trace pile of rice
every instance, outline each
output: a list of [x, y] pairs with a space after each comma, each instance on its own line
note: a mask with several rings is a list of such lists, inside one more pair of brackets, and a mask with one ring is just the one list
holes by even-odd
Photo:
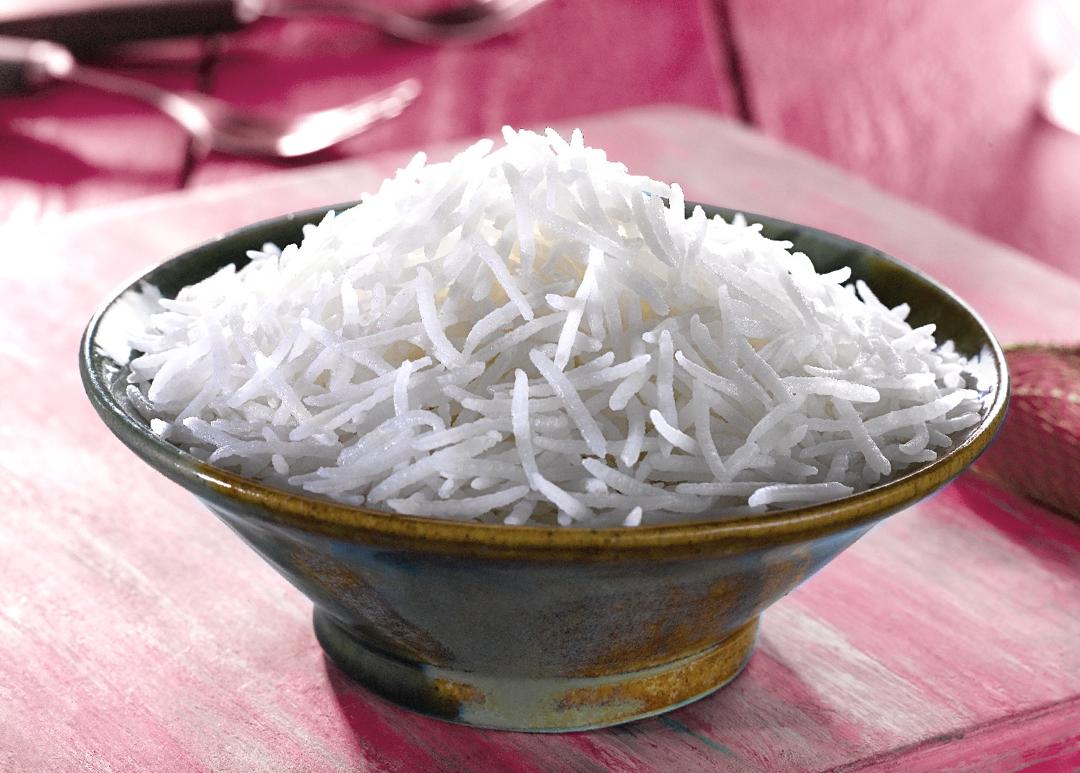
[[157, 432], [200, 458], [252, 478], [345, 502], [411, 514], [493, 523], [628, 526], [740, 515], [840, 498], [914, 465], [931, 461], [951, 445], [950, 435], [978, 422], [978, 399], [950, 342], [937, 346], [932, 325], [911, 329], [906, 305], [888, 309], [845, 269], [819, 276], [806, 256], [761, 235], [759, 226], [685, 211], [681, 189], [631, 174], [573, 133], [571, 139], [506, 129], [504, 148], [483, 140], [446, 163], [427, 165], [422, 153], [359, 205], [306, 228], [301, 245], [266, 246], [240, 271], [231, 266], [165, 300], [130, 343], [141, 355], [131, 362], [129, 396]]

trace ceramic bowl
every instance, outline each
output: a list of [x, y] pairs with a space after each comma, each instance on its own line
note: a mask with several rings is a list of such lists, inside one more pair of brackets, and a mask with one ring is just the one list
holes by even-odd
[[[270, 487], [209, 466], [156, 436], [125, 398], [126, 345], [118, 345], [128, 321], [121, 296], [145, 280], [168, 297], [269, 241], [282, 245], [299, 239], [302, 225], [321, 219], [327, 207], [255, 224], [198, 247], [157, 267], [110, 299], [90, 321], [81, 345], [80, 366], [86, 391], [105, 424], [146, 463], [190, 491], [313, 602], [315, 635], [332, 661], [371, 690], [402, 705], [435, 716], [479, 726], [532, 731], [558, 731], [599, 727], [650, 716], [701, 698], [734, 678], [750, 657], [760, 614], [887, 516], [929, 495], [959, 474], [987, 446], [1004, 417], [1009, 381], [1002, 352], [987, 327], [962, 301], [926, 277], [877, 250], [815, 229], [757, 216], [768, 236], [790, 240], [824, 272], [848, 265], [887, 304], [910, 302], [912, 325], [936, 323], [939, 340], [952, 339], [963, 354], [978, 358], [982, 417], [945, 455], [879, 486], [830, 503], [739, 519], [691, 524], [595, 530], [488, 525], [403, 516], [338, 504]], [[731, 217], [732, 211], [709, 207], [706, 212]]]

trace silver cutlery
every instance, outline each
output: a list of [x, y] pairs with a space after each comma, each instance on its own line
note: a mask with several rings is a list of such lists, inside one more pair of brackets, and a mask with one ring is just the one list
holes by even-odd
[[355, 102], [337, 107], [283, 118], [252, 112], [208, 95], [190, 92], [172, 92], [144, 81], [81, 65], [67, 48], [49, 41], [0, 37], [0, 81], [9, 88], [18, 86], [34, 88], [59, 80], [129, 97], [151, 105], [172, 118], [189, 132], [200, 150], [214, 149], [227, 153], [285, 158], [306, 155], [332, 146], [345, 139], [360, 134], [376, 123], [399, 115], [420, 93], [420, 82], [411, 78]]

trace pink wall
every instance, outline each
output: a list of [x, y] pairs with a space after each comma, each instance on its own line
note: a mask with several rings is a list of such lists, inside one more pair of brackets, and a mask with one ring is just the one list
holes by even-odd
[[879, 186], [921, 204], [961, 224], [1007, 242], [1055, 266], [1080, 275], [1080, 138], [1047, 125], [1036, 110], [1046, 79], [1035, 34], [1036, 0], [982, 0], [960, 3], [935, 0], [838, 0], [810, 3], [793, 0], [727, 0], [751, 120], [763, 131], [860, 175]]
[[928, 0], [837, 0], [825, 3], [808, 3], [797, 0], [732, 0], [732, 12], [754, 121], [768, 133], [857, 172], [881, 186], [969, 224], [977, 222], [984, 202], [1002, 182], [998, 173], [1033, 116], [1041, 78], [1031, 34], [1031, 3], [1027, 0], [985, 0], [957, 3]]

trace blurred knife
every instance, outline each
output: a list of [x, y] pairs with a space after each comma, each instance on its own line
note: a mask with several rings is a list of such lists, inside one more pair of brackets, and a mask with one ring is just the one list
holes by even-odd
[[250, 4], [241, 0], [44, 0], [16, 0], [14, 4], [0, 1], [0, 35], [32, 39], [45, 39], [59, 42], [76, 51], [84, 51], [123, 41], [198, 35], [236, 30], [259, 15], [251, 11]]
[[465, 43], [487, 39], [505, 32], [514, 21], [547, 0], [468, 0], [428, 13], [414, 16], [389, 8], [373, 0], [0, 0], [0, 36], [51, 40], [81, 52], [124, 41], [209, 34], [232, 31], [263, 17], [332, 16], [357, 20], [373, 25], [398, 38], [428, 44]]

